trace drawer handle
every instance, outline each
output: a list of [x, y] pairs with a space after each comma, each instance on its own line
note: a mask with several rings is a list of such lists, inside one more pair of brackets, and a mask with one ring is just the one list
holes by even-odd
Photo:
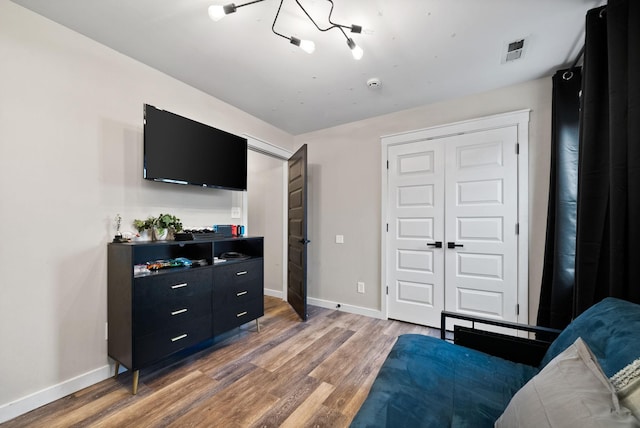
[[189, 284], [185, 283], [181, 283], [181, 284], [172, 285], [171, 288], [174, 289], [182, 288], [187, 286]]
[[249, 272], [245, 271], [239, 271], [241, 272], [237, 272], [236, 275], [239, 276], [245, 275]]
[[173, 316], [183, 313], [187, 312], [187, 309], [185, 308], [182, 309], [174, 311], [171, 312], [172, 317]]
[[247, 311], [245, 311], [240, 313], [239, 313], [236, 315], [238, 318], [243, 316], [247, 314]]
[[187, 337], [187, 334], [183, 334], [178, 336], [170, 339], [172, 340], [170, 341], [175, 342], [179, 340], [183, 339]]
[[248, 293], [248, 291], [241, 291], [243, 292], [238, 292], [237, 295], [238, 297], [244, 295]]

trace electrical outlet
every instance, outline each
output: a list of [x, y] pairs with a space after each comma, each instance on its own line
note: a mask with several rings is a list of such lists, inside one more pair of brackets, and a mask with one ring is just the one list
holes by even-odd
[[232, 207], [231, 214], [231, 218], [236, 219], [240, 219], [241, 217], [241, 208], [239, 207]]
[[363, 294], [365, 293], [365, 283], [360, 281], [358, 282], [357, 283], [357, 292]]
[[336, 240], [334, 241], [338, 244], [343, 244], [344, 242], [344, 235], [336, 235]]

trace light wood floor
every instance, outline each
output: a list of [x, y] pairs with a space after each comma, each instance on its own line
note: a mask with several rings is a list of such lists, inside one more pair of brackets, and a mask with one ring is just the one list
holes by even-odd
[[128, 372], [120, 374], [117, 379], [108, 379], [0, 425], [4, 427], [196, 427], [347, 427], [365, 398], [380, 367], [398, 335], [408, 333], [438, 335], [437, 330], [396, 321], [380, 320], [317, 307], [309, 306], [309, 321], [301, 322], [285, 301], [265, 296], [265, 316], [260, 319], [261, 332], [257, 334], [255, 323], [246, 324], [232, 337], [196, 354], [164, 367], [141, 371], [138, 395], [131, 395], [131, 376]]

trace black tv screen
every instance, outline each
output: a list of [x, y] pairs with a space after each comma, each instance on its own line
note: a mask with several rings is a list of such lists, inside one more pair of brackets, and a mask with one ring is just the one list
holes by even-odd
[[158, 108], [144, 104], [144, 179], [165, 182], [235, 190], [247, 190], [247, 139]]

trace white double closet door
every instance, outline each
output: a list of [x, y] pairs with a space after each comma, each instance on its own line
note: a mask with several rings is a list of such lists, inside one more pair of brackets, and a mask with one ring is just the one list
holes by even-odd
[[518, 236], [517, 231], [518, 197], [517, 127], [513, 126], [388, 146], [388, 163], [387, 214], [388, 224], [386, 262], [388, 294], [387, 317], [424, 325], [440, 326], [440, 311], [445, 310], [511, 321], [517, 321], [518, 285]]

